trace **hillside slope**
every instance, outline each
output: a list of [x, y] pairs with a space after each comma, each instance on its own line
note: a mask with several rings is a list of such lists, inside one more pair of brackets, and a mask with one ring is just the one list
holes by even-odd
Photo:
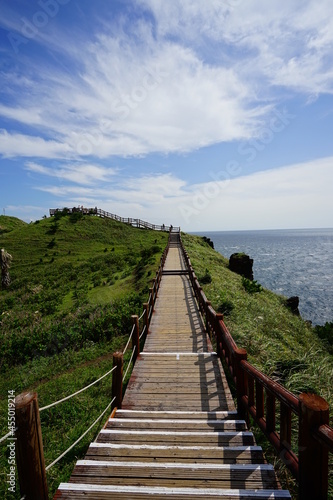
[[[142, 303], [148, 298], [148, 289], [158, 267], [162, 251], [167, 243], [168, 233], [135, 228], [112, 220], [78, 214], [73, 216], [53, 217], [29, 224], [1, 216], [1, 227], [7, 230], [0, 233], [0, 248], [4, 247], [13, 257], [10, 273], [12, 282], [8, 290], [0, 290], [0, 438], [7, 433], [7, 396], [9, 389], [17, 395], [26, 390], [37, 391], [40, 408], [85, 387], [111, 369], [113, 352], [124, 349], [132, 324], [131, 315], [142, 312]], [[45, 461], [48, 465], [81, 435], [95, 420], [110, 401], [111, 379], [107, 377], [89, 390], [41, 414]], [[67, 481], [78, 456], [83, 457], [89, 443], [98, 429], [97, 424], [76, 447], [48, 472], [50, 499], [61, 481]], [[5, 474], [8, 470], [6, 440], [1, 443], [0, 466], [0, 498], [15, 498], [8, 491]], [[130, 350], [125, 357], [125, 363], [129, 362]]]
[[[124, 308], [123, 318], [128, 314], [127, 325], [135, 306], [140, 306], [147, 290], [150, 274], [156, 270], [158, 260], [167, 240], [167, 234], [133, 228], [112, 220], [77, 214], [73, 217], [67, 216], [43, 220], [36, 223], [22, 226], [0, 235], [0, 247], [4, 247], [13, 257], [10, 273], [12, 282], [10, 288], [0, 293], [0, 312], [2, 336], [0, 340], [1, 363], [0, 370], [24, 362], [36, 356], [53, 354], [69, 347], [79, 348], [87, 341], [98, 341], [105, 335], [108, 339], [113, 333], [107, 325], [110, 321], [111, 302], [116, 310]], [[102, 309], [107, 318], [103, 319]]]
[[[207, 297], [212, 303], [215, 310], [224, 314], [224, 321], [238, 346], [247, 349], [249, 361], [265, 373], [277, 380], [294, 393], [310, 392], [319, 394], [329, 402], [333, 416], [333, 396], [331, 384], [333, 377], [333, 356], [329, 353], [327, 344], [319, 339], [311, 325], [289, 311], [285, 304], [285, 298], [265, 289], [255, 293], [250, 293], [244, 288], [242, 277], [228, 269], [228, 260], [214, 250], [200, 237], [184, 234], [182, 239], [196, 273]], [[206, 280], [207, 275], [211, 278], [211, 282], [203, 284]]]
[[21, 228], [27, 225], [27, 223], [15, 217], [0, 215], [0, 235], [3, 233], [12, 231], [13, 230]]

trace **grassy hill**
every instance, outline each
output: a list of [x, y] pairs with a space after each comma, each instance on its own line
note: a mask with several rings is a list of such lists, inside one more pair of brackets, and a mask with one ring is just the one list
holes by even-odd
[[18, 229], [28, 224], [18, 218], [7, 216], [2, 216], [4, 215], [0, 216], [0, 235], [6, 232], [9, 232], [15, 229]]
[[[148, 298], [148, 288], [158, 266], [161, 253], [167, 242], [167, 234], [134, 228], [111, 220], [76, 214], [70, 216], [44, 219], [32, 224], [26, 224], [16, 219], [0, 216], [0, 248], [4, 247], [13, 257], [10, 273], [12, 281], [10, 288], [0, 292], [0, 438], [7, 432], [7, 390], [13, 390], [17, 394], [27, 389], [37, 391], [40, 406], [46, 405], [78, 390], [95, 380], [111, 368], [113, 352], [125, 345], [131, 326], [131, 315], [142, 312], [142, 303]], [[184, 234], [182, 238], [196, 272], [208, 298], [217, 311], [224, 313], [226, 324], [239, 346], [247, 349], [250, 362], [297, 394], [304, 391], [316, 392], [329, 401], [333, 415], [333, 399], [330, 382], [333, 378], [333, 357], [329, 345], [319, 338], [313, 328], [286, 308], [284, 298], [264, 289], [251, 294], [241, 277], [228, 269], [226, 259], [214, 250], [200, 237]], [[111, 381], [108, 377], [97, 385], [69, 401], [41, 413], [45, 460], [48, 465], [87, 429], [107, 406], [111, 396]], [[77, 458], [83, 457], [88, 444], [95, 436], [101, 425], [97, 424], [84, 440], [48, 472], [50, 498], [61, 481], [67, 481]], [[5, 442], [0, 445], [2, 453], [0, 460], [0, 496], [7, 499], [6, 472], [8, 468]]]
[[[0, 437], [7, 433], [7, 390], [14, 390], [16, 395], [25, 390], [37, 390], [40, 408], [80, 389], [98, 378], [112, 367], [112, 353], [124, 347], [132, 326], [131, 315], [142, 312], [142, 304], [148, 297], [148, 289], [158, 267], [161, 254], [167, 242], [167, 234], [132, 227], [112, 220], [75, 214], [71, 216], [55, 217], [28, 224], [10, 217], [1, 216], [0, 248], [5, 248], [13, 257], [10, 273], [12, 282], [9, 289], [0, 291]], [[107, 406], [111, 396], [111, 381], [108, 377], [97, 385], [71, 400], [41, 414], [46, 465], [50, 463], [85, 431]], [[88, 444], [98, 429], [98, 424], [75, 449], [50, 470], [48, 477], [51, 498], [60, 481], [67, 480], [78, 456], [84, 456]], [[0, 477], [0, 496], [7, 499], [6, 472], [7, 468], [6, 441], [1, 444]]]

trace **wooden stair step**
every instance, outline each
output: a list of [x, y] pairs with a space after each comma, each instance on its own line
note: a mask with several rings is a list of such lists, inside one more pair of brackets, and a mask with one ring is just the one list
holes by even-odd
[[70, 482], [102, 484], [118, 484], [137, 485], [167, 486], [176, 487], [180, 482], [182, 486], [193, 487], [251, 489], [273, 489], [278, 487], [274, 469], [272, 465], [266, 464], [235, 464], [231, 465], [219, 464], [151, 463], [98, 461], [92, 460], [79, 460], [74, 469]]
[[185, 419], [187, 420], [192, 419], [200, 419], [209, 420], [224, 419], [228, 420], [233, 418], [237, 418], [237, 411], [219, 411], [215, 412], [195, 411], [187, 412], [189, 411], [175, 411], [177, 410], [169, 411], [142, 411], [136, 410], [118, 409], [116, 413], [116, 418], [125, 418], [136, 419], [147, 418], [151, 419], [155, 418], [160, 419], [178, 419], [176, 420]]
[[174, 488], [152, 487], [144, 487], [96, 485], [65, 483], [61, 483], [54, 499], [73, 500], [83, 498], [87, 500], [103, 500], [108, 499], [143, 500], [150, 499], [179, 500], [196, 498], [200, 499], [219, 500], [235, 500], [239, 499], [258, 500], [270, 500], [291, 499], [289, 492], [284, 490], [243, 490], [192, 488]]
[[110, 418], [105, 428], [109, 429], [114, 428], [119, 428], [136, 430], [140, 429], [153, 430], [167, 430], [174, 431], [183, 430], [181, 431], [190, 430], [210, 430], [213, 432], [217, 430], [235, 430], [239, 431], [248, 429], [244, 420], [198, 420], [194, 419], [188, 420], [184, 419], [180, 421], [177, 419], [144, 419], [138, 420], [129, 418], [125, 419], [115, 417], [117, 418]]
[[171, 462], [212, 463], [223, 463], [227, 464], [240, 463], [265, 463], [262, 448], [258, 446], [217, 447], [195, 446], [181, 446], [145, 444], [128, 444], [106, 443], [95, 442], [90, 445], [85, 458], [92, 460], [111, 460], [118, 461], [122, 460], [137, 461]]
[[254, 445], [254, 438], [252, 433], [247, 431], [233, 432], [207, 432], [203, 431], [199, 432], [187, 432], [153, 431], [146, 431], [140, 430], [136, 431], [130, 430], [124, 430], [102, 429], [96, 441], [101, 442], [119, 442], [154, 443], [158, 442], [166, 444], [166, 443], [183, 444], [184, 446], [193, 444], [212, 445], [216, 445], [225, 446], [229, 444], [238, 445]]

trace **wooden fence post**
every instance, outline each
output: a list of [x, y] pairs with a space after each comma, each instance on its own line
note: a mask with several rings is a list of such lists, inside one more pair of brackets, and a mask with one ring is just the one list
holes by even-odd
[[149, 294], [151, 295], [151, 299], [152, 311], [154, 311], [155, 304], [154, 299], [154, 288], [149, 288]]
[[247, 350], [239, 348], [234, 351], [233, 360], [234, 374], [236, 377], [237, 404], [237, 410], [240, 418], [247, 420], [248, 418], [246, 409], [242, 400], [243, 396], [247, 396], [247, 378], [245, 373], [241, 366], [241, 360], [247, 360]]
[[149, 304], [144, 302], [143, 307], [145, 311], [145, 315], [146, 331], [146, 335], [148, 335], [149, 331]]
[[299, 396], [300, 413], [299, 411], [299, 498], [303, 500], [323, 500], [328, 498], [328, 449], [324, 447], [313, 437], [312, 432], [316, 427], [325, 424], [329, 424], [329, 405], [324, 399], [317, 395], [304, 393]]
[[222, 313], [216, 313], [215, 325], [214, 326], [215, 330], [216, 348], [217, 355], [222, 359], [223, 355], [222, 337], [220, 329], [220, 321], [223, 321], [224, 317]]
[[113, 355], [113, 367], [116, 366], [115, 370], [112, 377], [112, 400], [116, 398], [111, 407], [113, 409], [116, 407], [121, 410], [122, 400], [122, 396], [123, 374], [123, 352], [115, 352]]
[[206, 331], [211, 339], [211, 333], [209, 325], [209, 313], [208, 309], [211, 305], [211, 303], [210, 301], [206, 301], [205, 308], [205, 323]]
[[134, 327], [133, 335], [132, 340], [132, 349], [135, 350], [133, 357], [133, 366], [135, 363], [137, 358], [140, 353], [140, 340], [139, 319], [137, 315], [132, 315], [132, 319]]
[[37, 394], [32, 392], [26, 392], [19, 395], [15, 398], [15, 406], [16, 424], [17, 428], [16, 435], [17, 439], [16, 446], [16, 455], [21, 497], [25, 497], [26, 500], [33, 500], [35, 499], [48, 500], [48, 491], [45, 467], [41, 428], [38, 403]]

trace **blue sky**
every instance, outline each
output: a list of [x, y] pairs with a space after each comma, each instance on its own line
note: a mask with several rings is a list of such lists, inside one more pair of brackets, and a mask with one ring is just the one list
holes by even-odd
[[312, 0], [169, 0], [125, 0], [121, 1], [89, 0], [1, 0], [0, 29], [0, 211], [29, 221], [41, 218], [50, 208], [82, 205], [102, 208], [125, 217], [136, 217], [153, 222], [177, 225], [188, 231], [313, 227], [332, 227], [333, 201], [333, 4], [331, 0], [316, 2]]

